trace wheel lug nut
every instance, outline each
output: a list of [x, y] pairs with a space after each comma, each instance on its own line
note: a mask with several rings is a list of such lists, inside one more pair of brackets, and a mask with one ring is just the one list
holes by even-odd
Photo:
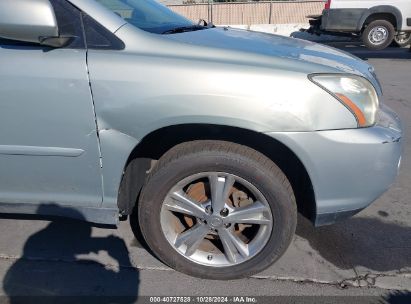
[[231, 227], [231, 224], [229, 223], [225, 224], [224, 223], [225, 228], [227, 228]]
[[220, 215], [225, 217], [226, 216], [228, 215], [229, 211], [227, 208], [224, 208], [220, 213]]
[[207, 258], [210, 262], [213, 258], [212, 255], [208, 255]]
[[212, 209], [211, 206], [207, 206], [205, 209], [208, 214], [211, 214], [212, 213]]

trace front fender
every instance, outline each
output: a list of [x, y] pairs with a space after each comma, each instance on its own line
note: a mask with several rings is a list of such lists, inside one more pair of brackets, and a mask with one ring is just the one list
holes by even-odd
[[160, 58], [153, 56], [125, 52], [95, 51], [90, 50], [88, 62], [98, 124], [100, 129], [113, 129], [139, 140], [152, 131], [171, 125], [200, 123], [232, 126], [259, 132], [279, 132], [298, 131], [302, 132], [333, 129], [356, 128], [357, 124], [352, 114], [337, 100], [308, 79], [306, 74], [288, 70], [228, 64], [217, 62], [207, 62], [168, 57]]

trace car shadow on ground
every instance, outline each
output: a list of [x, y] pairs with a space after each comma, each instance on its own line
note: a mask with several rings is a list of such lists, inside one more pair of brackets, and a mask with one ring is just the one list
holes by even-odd
[[[139, 274], [137, 269], [132, 266], [124, 240], [116, 236], [100, 237], [92, 236], [92, 225], [81, 221], [67, 220], [59, 218], [54, 218], [47, 227], [29, 237], [24, 246], [23, 255], [9, 268], [3, 282], [3, 289], [10, 299], [10, 303], [24, 303], [37, 301], [41, 303], [50, 301], [55, 297], [58, 302], [63, 301], [65, 295], [70, 303], [76, 302], [75, 297], [84, 302], [86, 295], [87, 303], [133, 303], [137, 301], [139, 282]], [[111, 262], [104, 264], [91, 257], [102, 252]]]
[[373, 59], [411, 59], [411, 51], [409, 47], [405, 48], [401, 48], [393, 46], [387, 48], [383, 50], [377, 51], [371, 50], [366, 48], [358, 38], [351, 38], [325, 35], [325, 36], [312, 35], [302, 32], [297, 31], [292, 33], [291, 37], [319, 43], [334, 47], [350, 53], [364, 60]]
[[325, 259], [339, 268], [344, 269], [363, 267], [373, 271], [380, 272], [397, 271], [411, 267], [411, 227], [404, 226], [391, 222], [386, 222], [377, 218], [362, 217], [359, 215], [355, 217], [338, 223], [334, 225], [315, 228], [304, 218], [300, 216], [296, 234], [309, 242], [310, 246], [316, 251]]
[[407, 60], [411, 59], [411, 52], [408, 48], [390, 47], [383, 50], [378, 51], [370, 50], [366, 48], [359, 43], [349, 43], [336, 42], [332, 43], [326, 43], [326, 44], [350, 53], [364, 60], [373, 59], [400, 59]]

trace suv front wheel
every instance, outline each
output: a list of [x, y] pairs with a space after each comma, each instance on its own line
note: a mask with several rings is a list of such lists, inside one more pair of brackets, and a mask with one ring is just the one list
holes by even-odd
[[217, 279], [230, 279], [248, 276], [263, 270], [280, 258], [291, 242], [295, 231], [297, 219], [296, 203], [291, 186], [283, 172], [269, 159], [262, 154], [245, 146], [221, 141], [193, 141], [176, 146], [166, 153], [156, 164], [152, 170], [142, 191], [138, 207], [138, 214], [141, 231], [148, 245], [157, 257], [171, 267], [184, 273], [202, 278]]

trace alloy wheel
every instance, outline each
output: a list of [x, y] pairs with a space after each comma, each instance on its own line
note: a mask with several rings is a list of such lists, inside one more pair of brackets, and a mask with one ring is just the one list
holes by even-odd
[[160, 214], [162, 231], [169, 243], [179, 254], [196, 263], [208, 266], [218, 267], [238, 265], [254, 257], [266, 246], [272, 232], [273, 220], [271, 210], [267, 201], [261, 192], [253, 185], [244, 179], [229, 173], [215, 172], [205, 172], [190, 176], [182, 180], [169, 191], [163, 203]]

